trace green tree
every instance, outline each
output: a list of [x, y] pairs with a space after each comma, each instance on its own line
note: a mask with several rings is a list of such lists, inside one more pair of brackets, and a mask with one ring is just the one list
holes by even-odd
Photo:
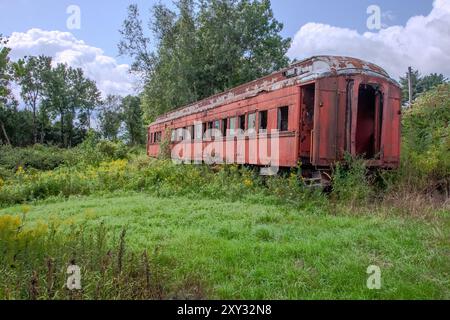
[[117, 140], [119, 132], [122, 122], [122, 97], [115, 95], [108, 95], [101, 105], [99, 112], [99, 124], [102, 136], [107, 139], [112, 140]]
[[[69, 97], [69, 111], [67, 114], [67, 124], [68, 140], [69, 146], [73, 146], [75, 131], [80, 133], [90, 128], [90, 119], [92, 111], [97, 107], [100, 102], [100, 93], [97, 88], [95, 82], [89, 79], [85, 78], [83, 71], [79, 68], [76, 69], [68, 67], [68, 77], [67, 90]], [[79, 126], [77, 129], [74, 122], [77, 118], [79, 121]]]
[[[438, 86], [438, 85], [446, 83], [448, 80], [441, 74], [434, 73], [424, 76], [422, 76], [418, 70], [413, 69], [411, 78], [412, 80], [412, 92], [413, 90], [412, 98], [413, 102], [419, 96], [424, 93]], [[405, 76], [400, 78], [400, 83], [402, 90], [402, 103], [407, 104], [409, 100], [409, 91], [408, 72], [406, 72]]]
[[134, 58], [132, 70], [144, 76], [145, 84], [142, 105], [147, 120], [151, 120], [159, 114], [177, 107], [206, 97], [270, 73], [285, 66], [289, 63], [286, 53], [290, 45], [290, 39], [283, 39], [280, 35], [283, 25], [274, 18], [269, 0], [176, 0], [176, 10], [172, 10], [160, 4], [153, 7], [153, 14], [150, 23], [150, 32], [155, 40], [153, 51], [149, 50], [151, 46], [150, 38], [145, 35], [137, 6], [133, 5], [128, 8], [128, 16], [121, 29], [122, 39], [119, 44], [119, 51]]
[[59, 117], [60, 135], [60, 142], [62, 146], [67, 146], [67, 139], [65, 129], [65, 121], [69, 112], [69, 92], [67, 84], [69, 80], [68, 77], [68, 67], [64, 64], [59, 64], [54, 68], [53, 68], [46, 77], [45, 81], [43, 105], [45, 109], [49, 111], [50, 115], [54, 118]]
[[7, 145], [11, 143], [9, 136], [6, 130], [5, 123], [8, 118], [7, 111], [8, 113], [8, 103], [11, 99], [10, 94], [10, 82], [12, 78], [11, 76], [10, 57], [9, 59], [10, 48], [7, 47], [7, 39], [3, 38], [0, 33], [0, 128], [3, 139]]
[[[75, 142], [80, 142], [87, 129], [90, 125], [90, 116], [95, 107], [100, 103], [100, 94], [94, 81], [87, 79], [81, 69], [75, 69], [70, 67], [65, 64], [59, 64], [49, 72], [45, 79], [44, 91], [42, 104], [45, 111], [49, 113], [55, 121], [57, 118], [60, 129], [60, 141], [62, 146], [67, 147], [73, 146]], [[77, 128], [75, 122], [77, 119], [79, 125]], [[74, 138], [78, 135], [77, 139]]]
[[431, 90], [435, 88], [444, 83], [448, 82], [448, 79], [442, 74], [432, 73], [421, 78], [420, 81], [422, 92], [426, 92]]
[[139, 97], [131, 96], [130, 95], [123, 98], [122, 103], [123, 121], [126, 129], [129, 142], [133, 145], [136, 145], [145, 143], [145, 130], [143, 120], [143, 116], [140, 99]]
[[41, 56], [37, 57], [35, 56], [31, 56], [20, 60], [14, 64], [15, 76], [16, 79], [21, 88], [21, 97], [26, 106], [30, 108], [32, 112], [32, 121], [33, 143], [37, 143], [38, 139], [38, 125], [37, 116], [39, 104], [43, 94], [46, 75], [50, 72], [52, 59], [51, 57]]

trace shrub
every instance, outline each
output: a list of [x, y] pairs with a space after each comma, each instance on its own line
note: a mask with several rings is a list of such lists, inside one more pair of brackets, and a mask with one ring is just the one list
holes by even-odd
[[450, 181], [450, 84], [444, 84], [424, 94], [418, 98], [411, 108], [404, 112], [402, 124], [403, 125], [402, 164], [397, 178], [410, 187], [417, 189], [425, 189], [439, 185], [449, 187]]
[[363, 159], [357, 158], [353, 158], [347, 154], [345, 163], [337, 163], [332, 174], [332, 195], [336, 200], [348, 203], [352, 206], [358, 204], [364, 204], [369, 198], [369, 197], [373, 192], [368, 176], [368, 172]]
[[63, 164], [70, 158], [71, 154], [70, 150], [62, 149], [52, 146], [35, 145], [27, 148], [16, 148], [9, 146], [0, 146], [0, 167], [6, 171], [15, 171], [19, 166], [26, 169], [31, 168], [39, 170], [51, 170]]

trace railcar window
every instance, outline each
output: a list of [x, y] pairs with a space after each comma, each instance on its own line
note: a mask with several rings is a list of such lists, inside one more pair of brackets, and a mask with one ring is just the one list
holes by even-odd
[[227, 136], [227, 128], [228, 130], [227, 126], [228, 128], [227, 124], [228, 120], [227, 122], [228, 119], [222, 119], [222, 123], [221, 128], [222, 136], [225, 137]]
[[212, 121], [207, 123], [206, 138], [210, 139], [212, 135], [211, 136], [211, 131], [213, 128], [213, 123]]
[[242, 129], [240, 130], [245, 131], [245, 115], [241, 115], [240, 117], [239, 115], [239, 129]]
[[267, 122], [268, 112], [266, 111], [260, 111], [259, 114], [259, 132], [261, 133], [265, 133], [267, 130], [267, 126], [268, 120]]
[[213, 124], [213, 130], [214, 128], [213, 137], [218, 137], [219, 135], [218, 131], [220, 130], [220, 122], [219, 120], [215, 120]]
[[171, 142], [174, 142], [176, 139], [176, 131], [173, 129], [172, 128], [171, 135]]
[[189, 128], [188, 132], [189, 136], [186, 138], [190, 141], [192, 141], [194, 137], [194, 126], [190, 125], [192, 126], [189, 126]]
[[203, 124], [200, 123], [195, 125], [195, 140], [202, 140], [203, 133], [203, 129], [202, 131]]
[[289, 111], [289, 107], [285, 106], [287, 107], [282, 107], [278, 109], [278, 129], [280, 132], [287, 131], [288, 131], [288, 121]]
[[229, 123], [230, 129], [230, 135], [233, 136], [235, 135], [236, 123], [237, 118], [235, 117], [231, 118], [230, 119], [230, 125]]
[[252, 113], [248, 115], [248, 133], [250, 134], [255, 132], [256, 128], [256, 113]]
[[149, 140], [150, 144], [154, 143], [153, 142], [153, 133], [150, 133]]
[[156, 135], [156, 141], [154, 142], [159, 142], [157, 143], [161, 142], [161, 138], [162, 132], [157, 132]]

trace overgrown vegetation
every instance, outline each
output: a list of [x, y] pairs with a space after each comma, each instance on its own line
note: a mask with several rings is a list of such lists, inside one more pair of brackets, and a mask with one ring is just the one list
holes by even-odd
[[[176, 196], [203, 197], [211, 199], [244, 200], [255, 199], [272, 203], [277, 202], [299, 207], [309, 203], [333, 206], [338, 202], [345, 205], [354, 206], [374, 205], [396, 199], [399, 203], [411, 201], [411, 194], [416, 195], [416, 202], [424, 202], [419, 208], [425, 205], [448, 206], [450, 170], [449, 153], [450, 85], [445, 84], [420, 97], [412, 108], [406, 111], [403, 118], [402, 166], [398, 170], [369, 174], [363, 160], [348, 158], [344, 163], [336, 165], [333, 175], [333, 190], [329, 198], [302, 185], [299, 169], [278, 177], [262, 178], [255, 172], [249, 169], [232, 165], [218, 166], [175, 165], [162, 154], [159, 160], [148, 159], [145, 155], [139, 156], [139, 149], [132, 151], [122, 143], [102, 140], [93, 133], [77, 148], [61, 152], [56, 148], [37, 146], [26, 149], [3, 147], [0, 155], [1, 179], [0, 205], [4, 206], [57, 196], [86, 195], [122, 190], [129, 191], [143, 191], [161, 197]], [[164, 142], [162, 150], [166, 149]]]
[[450, 190], [450, 84], [439, 85], [436, 89], [424, 94], [415, 102], [411, 109], [406, 111], [403, 118], [403, 124], [402, 175], [406, 184], [420, 191], [425, 189], [430, 192], [438, 189], [446, 193], [448, 198]]
[[[446, 220], [436, 215], [431, 219], [419, 219], [396, 215], [381, 208], [365, 208], [357, 214], [350, 207], [331, 215], [323, 206], [313, 206], [300, 209], [278, 204], [252, 203], [245, 201], [209, 200], [198, 196], [193, 199], [182, 197], [156, 197], [142, 193], [75, 198], [62, 202], [47, 201], [32, 206], [27, 214], [28, 225], [39, 225], [39, 220], [51, 224], [55, 218], [59, 221], [62, 241], [53, 243], [48, 250], [31, 243], [29, 255], [19, 254], [17, 266], [21, 272], [0, 261], [9, 277], [1, 277], [3, 286], [22, 293], [15, 298], [27, 298], [34, 269], [38, 272], [40, 298], [47, 298], [47, 257], [53, 258], [57, 281], [54, 286], [58, 298], [71, 298], [63, 286], [67, 276], [64, 272], [76, 252], [76, 263], [82, 268], [82, 298], [158, 298], [161, 291], [163, 298], [285, 299], [446, 299], [450, 297], [448, 236], [450, 228], [448, 211]], [[366, 286], [368, 265], [380, 266], [382, 273], [382, 290], [368, 290]], [[127, 226], [122, 276], [117, 275], [120, 236], [123, 226]], [[149, 263], [151, 294], [147, 294], [145, 265], [142, 260], [143, 250], [147, 250]], [[20, 205], [0, 211], [0, 216], [22, 216], [23, 207]], [[101, 222], [108, 233], [106, 245], [98, 246]], [[84, 241], [82, 236], [66, 242], [64, 233], [72, 234], [83, 228]], [[102, 276], [103, 258], [109, 259], [108, 271]], [[96, 297], [96, 286], [103, 288]], [[0, 298], [14, 298], [12, 294], [3, 297], [0, 292]], [[99, 254], [96, 247], [104, 248]], [[111, 258], [106, 253], [112, 249]]]
[[[47, 218], [43, 221], [26, 223], [29, 207], [23, 207], [21, 215], [4, 214], [0, 216], [0, 250], [2, 259], [0, 261], [0, 299], [162, 299], [166, 299], [182, 295], [199, 298], [200, 292], [189, 292], [185, 287], [175, 288], [169, 286], [164, 273], [155, 262], [160, 254], [155, 248], [146, 248], [138, 252], [130, 249], [127, 243], [126, 228], [117, 233], [106, 228], [102, 221], [93, 225], [85, 223], [75, 225], [73, 219]], [[72, 265], [79, 266], [82, 290], [69, 290], [67, 284], [69, 276], [67, 268]], [[85, 217], [88, 221], [94, 216], [92, 212], [87, 212]]]

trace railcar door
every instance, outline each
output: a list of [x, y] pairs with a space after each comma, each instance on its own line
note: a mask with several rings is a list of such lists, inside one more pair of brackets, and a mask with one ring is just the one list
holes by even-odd
[[360, 83], [357, 88], [358, 96], [358, 102], [356, 106], [357, 109], [355, 119], [356, 119], [354, 141], [355, 142], [354, 149], [355, 155], [360, 156], [366, 159], [380, 159], [381, 155], [381, 136], [382, 130], [383, 108], [384, 95], [378, 84]]
[[313, 140], [312, 144], [311, 163], [316, 166], [327, 166], [333, 163], [337, 158], [337, 150], [338, 134], [337, 130], [338, 126], [338, 107], [339, 103], [338, 86], [337, 78], [333, 77], [334, 78], [326, 78], [322, 79], [316, 83], [315, 94], [314, 121]]
[[314, 118], [315, 96], [315, 83], [307, 85], [301, 87], [301, 103], [300, 138], [300, 157], [302, 160], [302, 162], [310, 162], [312, 147], [312, 137], [314, 126]]

